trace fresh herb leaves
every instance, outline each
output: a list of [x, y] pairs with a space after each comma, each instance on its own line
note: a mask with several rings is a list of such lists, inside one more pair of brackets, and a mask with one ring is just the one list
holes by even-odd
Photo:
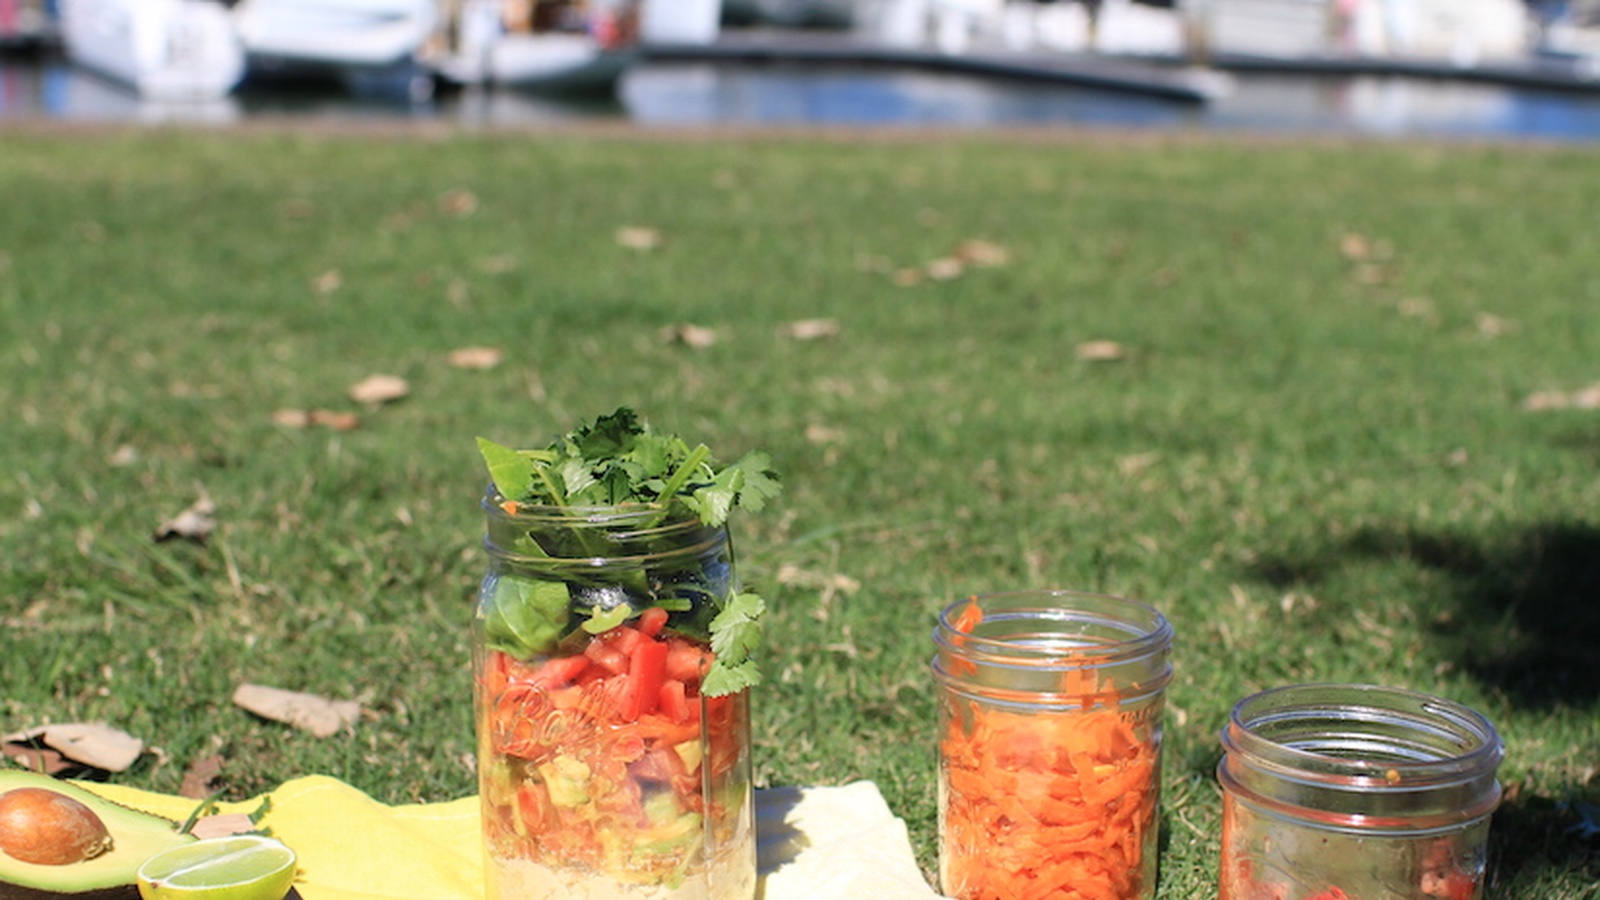
[[586, 425], [579, 426], [543, 450], [516, 450], [480, 437], [477, 443], [499, 494], [506, 501], [562, 507], [645, 505], [663, 505], [665, 518], [679, 517], [674, 507], [680, 506], [709, 526], [721, 526], [735, 506], [757, 511], [782, 489], [766, 454], [753, 451], [736, 462], [720, 468], [703, 444], [692, 447], [678, 436], [655, 433], [631, 409], [621, 408]]
[[747, 592], [735, 594], [710, 624], [711, 643], [716, 661], [702, 682], [702, 693], [712, 696], [734, 693], [760, 682], [760, 673], [750, 654], [761, 644], [763, 626], [760, 621], [765, 611], [765, 603], [757, 594]]
[[[704, 443], [692, 447], [678, 436], [655, 433], [631, 409], [621, 408], [573, 430], [540, 450], [517, 450], [480, 437], [476, 440], [498, 495], [497, 503], [513, 514], [521, 504], [556, 507], [628, 507], [658, 510], [653, 522], [699, 521], [710, 528], [724, 525], [734, 507], [757, 510], [782, 491], [767, 454], [752, 451], [731, 465], [719, 466]], [[701, 684], [702, 693], [713, 696], [735, 693], [760, 682], [760, 672], [752, 656], [761, 644], [764, 601], [754, 593], [739, 593], [722, 602], [712, 590], [701, 591], [710, 608], [696, 615], [689, 583], [672, 579], [673, 595], [654, 597], [638, 596], [618, 606], [592, 607], [577, 622], [568, 612], [568, 592], [577, 585], [524, 580], [508, 575], [497, 589], [487, 627], [492, 645], [519, 657], [550, 652], [574, 627], [598, 635], [657, 605], [698, 624], [709, 639], [716, 660]], [[699, 616], [712, 614], [709, 624]]]

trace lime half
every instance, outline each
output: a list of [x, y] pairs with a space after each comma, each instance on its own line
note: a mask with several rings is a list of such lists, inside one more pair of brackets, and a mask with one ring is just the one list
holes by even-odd
[[137, 872], [139, 893], [144, 900], [281, 900], [288, 894], [296, 873], [296, 857], [291, 849], [279, 841], [259, 835], [237, 835], [199, 841], [162, 852], [145, 861]]

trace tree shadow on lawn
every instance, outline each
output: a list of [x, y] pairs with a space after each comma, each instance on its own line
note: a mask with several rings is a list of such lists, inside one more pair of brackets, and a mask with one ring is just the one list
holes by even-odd
[[[1591, 710], [1600, 707], [1600, 528], [1578, 523], [1547, 523], [1534, 526], [1501, 539], [1477, 539], [1456, 534], [1367, 529], [1311, 558], [1280, 557], [1259, 563], [1254, 574], [1279, 588], [1314, 585], [1331, 577], [1343, 565], [1369, 561], [1405, 562], [1444, 575], [1449, 609], [1433, 622], [1434, 633], [1459, 667], [1521, 708], [1538, 711]], [[1578, 816], [1548, 797], [1524, 796], [1512, 785], [1491, 829], [1491, 890], [1537, 889], [1543, 873], [1556, 869], [1600, 879], [1600, 842], [1581, 839], [1569, 832]], [[1576, 783], [1565, 786], [1570, 795], [1593, 792]]]
[[1454, 654], [1456, 664], [1490, 688], [1504, 694], [1522, 708], [1548, 710], [1562, 705], [1583, 710], [1600, 702], [1600, 527], [1563, 523], [1536, 526], [1492, 544], [1453, 534], [1367, 529], [1311, 559], [1273, 558], [1258, 564], [1255, 575], [1282, 589], [1326, 580], [1342, 564], [1367, 560], [1407, 561], [1446, 576], [1453, 608], [1432, 623], [1436, 636]]

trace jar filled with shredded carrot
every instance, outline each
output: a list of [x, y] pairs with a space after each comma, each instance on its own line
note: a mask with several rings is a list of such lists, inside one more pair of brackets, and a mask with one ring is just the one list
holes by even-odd
[[1164, 691], [1171, 677], [1169, 656], [1174, 630], [1159, 612], [1144, 604], [1116, 597], [1064, 591], [1021, 591], [970, 597], [942, 610], [934, 634], [933, 674], [939, 686], [940, 731], [938, 792], [940, 881], [944, 893], [958, 900], [1149, 900], [1156, 895], [1157, 814]]
[[1504, 751], [1493, 725], [1476, 711], [1452, 701], [1412, 691], [1360, 684], [1312, 684], [1281, 687], [1247, 697], [1235, 706], [1221, 736], [1225, 753], [1217, 773], [1224, 792], [1220, 900], [1478, 900], [1482, 897], [1489, 819], [1502, 794], [1495, 773]]

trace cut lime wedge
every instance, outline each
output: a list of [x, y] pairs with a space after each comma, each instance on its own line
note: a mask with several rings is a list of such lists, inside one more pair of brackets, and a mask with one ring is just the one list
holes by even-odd
[[138, 887], [142, 900], [281, 900], [288, 894], [296, 873], [296, 857], [291, 849], [279, 841], [259, 835], [237, 835], [199, 841], [157, 854], [144, 862], [137, 873]]

